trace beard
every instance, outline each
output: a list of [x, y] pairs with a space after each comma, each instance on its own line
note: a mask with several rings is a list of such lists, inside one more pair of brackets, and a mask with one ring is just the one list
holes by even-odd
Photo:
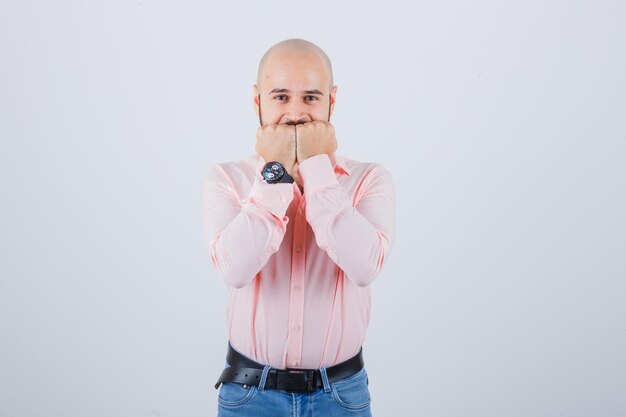
[[[260, 126], [263, 126], [262, 119], [261, 105], [261, 101], [260, 94], [258, 95], [259, 107], [259, 114], [258, 112]], [[327, 120], [329, 123], [330, 119], [331, 113], [330, 99], [331, 97], [329, 93], [329, 100], [328, 115]], [[300, 124], [300, 123], [295, 122], [286, 123], [289, 125], [293, 125]]]

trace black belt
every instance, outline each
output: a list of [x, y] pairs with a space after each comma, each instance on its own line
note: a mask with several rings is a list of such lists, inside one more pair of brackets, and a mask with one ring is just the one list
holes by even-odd
[[[323, 387], [322, 377], [319, 369], [279, 369], [271, 368], [268, 373], [265, 385], [266, 388], [284, 390], [291, 392], [299, 392], [314, 391]], [[216, 390], [221, 383], [233, 382], [250, 385], [259, 386], [264, 365], [256, 362], [233, 349], [229, 342], [227, 357], [227, 362], [230, 366], [223, 370], [215, 386]], [[326, 368], [326, 371], [329, 383], [350, 376], [364, 368], [364, 362], [361, 348], [357, 354], [348, 360]]]

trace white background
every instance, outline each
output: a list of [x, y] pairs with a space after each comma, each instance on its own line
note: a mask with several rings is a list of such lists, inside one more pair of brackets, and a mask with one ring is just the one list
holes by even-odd
[[257, 119], [253, 111], [252, 90], [259, 58], [271, 44], [294, 36], [318, 43], [332, 59], [338, 92], [334, 116], [340, 154], [362, 161], [378, 161], [391, 169], [397, 189], [397, 240], [387, 265], [372, 285], [372, 319], [364, 349], [374, 416], [626, 417], [626, 166], [626, 7], [621, 1], [426, 1], [342, 2], [54, 1], [1, 0], [0, 7], [0, 417], [181, 417], [214, 416], [217, 409], [215, 383], [225, 360], [227, 289], [212, 265], [202, 237], [202, 181], [211, 165], [253, 154]]

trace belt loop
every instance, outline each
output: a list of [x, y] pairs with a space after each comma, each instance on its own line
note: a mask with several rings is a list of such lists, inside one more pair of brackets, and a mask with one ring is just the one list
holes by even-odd
[[323, 367], [319, 369], [322, 379], [324, 390], [327, 393], [331, 391], [330, 384], [327, 376], [326, 369], [327, 368]]
[[261, 379], [259, 383], [258, 388], [261, 392], [262, 391], [265, 389], [266, 380], [271, 367], [270, 365], [265, 365], [262, 372]]

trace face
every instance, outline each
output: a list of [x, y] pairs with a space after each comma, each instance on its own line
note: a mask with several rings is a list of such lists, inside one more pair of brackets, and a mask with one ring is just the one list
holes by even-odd
[[330, 88], [330, 74], [321, 57], [313, 54], [290, 55], [284, 54], [276, 54], [269, 57], [264, 66], [259, 85], [253, 85], [254, 107], [262, 126], [273, 124], [298, 124], [317, 120], [324, 121], [329, 121], [334, 107], [335, 97], [337, 87]]

